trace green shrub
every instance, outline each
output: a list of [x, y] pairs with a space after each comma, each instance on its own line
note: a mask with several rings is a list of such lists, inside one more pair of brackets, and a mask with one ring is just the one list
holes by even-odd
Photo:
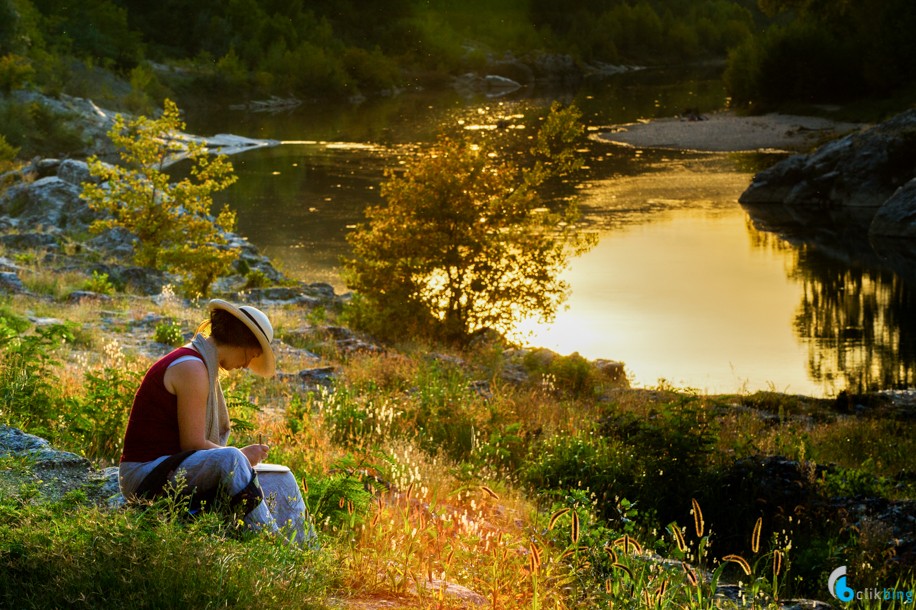
[[107, 295], [113, 295], [116, 291], [116, 287], [110, 279], [108, 273], [100, 273], [97, 271], [93, 271], [91, 278], [86, 281], [83, 289], [100, 294]]
[[[214, 218], [211, 214], [214, 193], [231, 185], [236, 179], [232, 166], [224, 155], [209, 156], [202, 143], [182, 142], [176, 135], [185, 129], [177, 105], [165, 99], [163, 114], [154, 120], [143, 116], [129, 120], [118, 114], [108, 134], [120, 151], [122, 165], [110, 165], [93, 156], [89, 160], [90, 173], [99, 181], [83, 183], [82, 196], [93, 210], [102, 213], [103, 217], [92, 224], [91, 231], [100, 232], [114, 228], [126, 229], [138, 238], [133, 258], [137, 265], [175, 272], [181, 275], [184, 293], [194, 297], [207, 295], [213, 282], [228, 271], [238, 255], [238, 248], [228, 245], [225, 233], [234, 230], [236, 215], [226, 205]], [[190, 176], [173, 183], [163, 168], [172, 157], [179, 154], [187, 156], [191, 163]]]
[[524, 361], [525, 367], [536, 377], [540, 377], [542, 384], [553, 390], [557, 390], [573, 396], [587, 397], [593, 394], [598, 384], [600, 375], [589, 361], [576, 352], [567, 356], [557, 355], [545, 349], [536, 349], [526, 354]]
[[0, 134], [0, 171], [5, 171], [18, 154], [20, 149], [9, 144], [3, 134]]
[[371, 444], [375, 437], [373, 432], [380, 429], [373, 420], [374, 411], [371, 401], [367, 404], [358, 400], [355, 395], [343, 387], [338, 386], [333, 393], [319, 393], [320, 408], [333, 440], [347, 447], [360, 443], [366, 443]]
[[106, 368], [100, 372], [88, 371], [85, 376], [83, 394], [67, 399], [66, 406], [68, 424], [60, 430], [59, 446], [85, 456], [89, 459], [107, 464], [116, 464], [119, 459], [134, 393], [140, 382], [141, 373], [122, 369]]
[[828, 470], [819, 481], [827, 497], [851, 497], [858, 496], [881, 497], [888, 497], [894, 486], [894, 482], [885, 477], [874, 476], [867, 468], [873, 467], [873, 464], [863, 464], [863, 469], [851, 468], [837, 468]]
[[319, 95], [331, 97], [343, 95], [349, 90], [350, 79], [337, 52], [316, 45], [309, 42], [303, 42], [293, 50], [279, 49], [261, 65], [270, 66], [274, 81], [272, 85], [277, 89], [310, 96]]
[[753, 103], [772, 104], [784, 102], [820, 102], [848, 99], [863, 92], [864, 82], [861, 75], [861, 57], [847, 40], [836, 37], [823, 28], [800, 22], [794, 22], [786, 26], [772, 26], [764, 35], [749, 39], [730, 53], [728, 65], [724, 77], [727, 89], [735, 102], [743, 104]]
[[650, 508], [656, 512], [663, 523], [684, 518], [681, 507], [684, 499], [696, 496], [699, 491], [705, 489], [714, 466], [714, 452], [718, 438], [718, 425], [699, 396], [681, 395], [666, 403], [662, 403], [645, 413], [620, 412], [609, 410], [602, 422], [601, 433], [629, 447], [634, 454], [640, 456], [640, 467], [644, 470], [632, 489], [620, 489], [618, 493], [632, 499], [639, 499], [644, 509]]
[[130, 80], [131, 88], [125, 100], [125, 106], [134, 114], [150, 113], [155, 110], [155, 106], [166, 98], [169, 92], [159, 79], [155, 71], [145, 62], [134, 67], [130, 72]]
[[185, 343], [185, 337], [181, 325], [173, 321], [166, 321], [156, 325], [154, 335], [154, 340], [159, 343], [177, 347]]
[[270, 281], [266, 274], [262, 271], [257, 269], [249, 269], [245, 275], [245, 283], [242, 290], [267, 287], [270, 283]]
[[35, 156], [70, 156], [75, 151], [81, 150], [84, 144], [81, 134], [68, 124], [66, 116], [57, 115], [50, 109], [38, 102], [22, 104], [11, 101], [0, 102], [0, 131], [10, 145], [21, 148], [20, 154], [27, 158]]
[[10, 53], [0, 57], [0, 92], [8, 94], [12, 91], [25, 85], [34, 74], [34, 71], [28, 58]]
[[394, 61], [381, 53], [377, 48], [372, 51], [368, 51], [357, 47], [351, 47], [346, 50], [343, 57], [343, 63], [349, 75], [360, 87], [368, 92], [377, 92], [392, 88], [399, 84], [400, 75], [397, 66]]
[[599, 505], [599, 514], [606, 519], [614, 517], [615, 498], [624, 496], [635, 489], [637, 481], [644, 475], [644, 468], [641, 463], [641, 456], [633, 449], [616, 440], [584, 433], [575, 435], [559, 434], [546, 439], [532, 447], [520, 474], [521, 480], [533, 489], [544, 491], [557, 490], [563, 492], [571, 490], [584, 490], [594, 495]]
[[332, 532], [345, 528], [351, 531], [366, 513], [372, 497], [366, 489], [365, 480], [352, 467], [351, 460], [346, 458], [336, 463], [330, 475], [314, 477], [306, 477], [307, 485], [304, 497], [310, 515], [314, 522], [325, 531]]
[[518, 422], [496, 426], [489, 432], [489, 436], [484, 440], [480, 441], [476, 450], [476, 454], [481, 465], [491, 468], [495, 472], [514, 476], [523, 465], [527, 455], [528, 445], [523, 435], [522, 424]]
[[57, 362], [54, 351], [65, 342], [72, 340], [72, 334], [66, 325], [58, 324], [37, 327], [33, 333], [26, 333], [27, 326], [19, 319], [4, 315], [0, 317], [0, 345], [3, 349], [3, 357], [0, 361], [0, 422], [46, 438], [52, 441], [56, 439], [56, 433], [61, 424], [61, 391], [52, 368]]
[[476, 442], [476, 435], [487, 435], [486, 426], [489, 415], [481, 400], [470, 388], [466, 374], [456, 365], [430, 357], [419, 367], [413, 380], [414, 386], [411, 391], [412, 402], [406, 405], [404, 416], [409, 423], [408, 428], [415, 430], [421, 448], [432, 455], [441, 450], [446, 455], [456, 461], [462, 461], [470, 458]]

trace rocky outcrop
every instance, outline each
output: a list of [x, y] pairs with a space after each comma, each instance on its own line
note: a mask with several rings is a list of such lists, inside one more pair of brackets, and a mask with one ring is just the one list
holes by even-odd
[[71, 492], [81, 491], [90, 503], [118, 506], [124, 501], [118, 486], [117, 467], [112, 467], [101, 470], [94, 469], [85, 457], [53, 448], [47, 440], [4, 425], [0, 425], [0, 458], [15, 460], [16, 467], [0, 467], [0, 493], [7, 495], [16, 495], [23, 486], [36, 488], [41, 499], [56, 500]]
[[[83, 162], [66, 160], [53, 165], [47, 159], [20, 170], [18, 181], [12, 176], [2, 177], [15, 183], [0, 194], [0, 216], [4, 216], [4, 224], [17, 231], [18, 236], [43, 232], [47, 234], [59, 234], [66, 231], [84, 231], [96, 216], [80, 198], [81, 182], [89, 179], [88, 166]], [[29, 180], [33, 175], [39, 179]]]
[[750, 206], [783, 205], [812, 222], [852, 222], [863, 225], [872, 236], [889, 237], [903, 237], [913, 235], [916, 229], [916, 186], [911, 184], [916, 175], [916, 109], [903, 113], [866, 131], [852, 134], [823, 146], [811, 154], [792, 156], [756, 175], [751, 184], [739, 199], [741, 203]]
[[[87, 163], [79, 160], [39, 159], [20, 169], [0, 175], [0, 183], [9, 187], [0, 191], [0, 225], [4, 230], [0, 242], [8, 251], [25, 250], [44, 252], [45, 257], [55, 261], [60, 268], [103, 274], [116, 286], [128, 288], [138, 294], [157, 295], [167, 284], [177, 284], [178, 280], [168, 273], [134, 266], [131, 262], [136, 237], [124, 229], [112, 229], [88, 239], [84, 238], [97, 215], [81, 197], [83, 183], [92, 180]], [[233, 296], [237, 300], [262, 304], [294, 304], [329, 307], [339, 304], [333, 288], [326, 284], [308, 284], [292, 282], [274, 267], [269, 259], [242, 236], [226, 232], [227, 245], [240, 253], [232, 275], [218, 279], [213, 287], [216, 292]], [[19, 267], [11, 264], [0, 267], [0, 293], [23, 294], [26, 290], [19, 278]], [[251, 287], [252, 276], [267, 284], [263, 287]], [[69, 252], [62, 251], [62, 244], [69, 244]]]

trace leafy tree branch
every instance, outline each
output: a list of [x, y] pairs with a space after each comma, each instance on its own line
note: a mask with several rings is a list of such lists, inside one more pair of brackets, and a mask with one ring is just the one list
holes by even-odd
[[[225, 205], [215, 218], [210, 215], [213, 193], [225, 189], [236, 180], [231, 163], [223, 155], [209, 156], [204, 145], [179, 137], [184, 127], [176, 104], [166, 99], [162, 115], [154, 120], [143, 116], [129, 121], [119, 114], [108, 135], [120, 149], [121, 165], [109, 165], [94, 157], [89, 160], [91, 175], [98, 181], [83, 183], [83, 196], [91, 208], [106, 215], [92, 225], [92, 232], [99, 233], [119, 227], [135, 235], [134, 264], [176, 273], [181, 277], [185, 291], [189, 296], [207, 295], [213, 281], [227, 272], [238, 255], [237, 249], [228, 246], [225, 234], [235, 228], [235, 214]], [[178, 157], [186, 157], [191, 163], [190, 175], [174, 184], [164, 169]]]
[[348, 284], [359, 293], [356, 321], [378, 335], [392, 337], [414, 334], [460, 341], [485, 327], [507, 332], [520, 320], [533, 315], [550, 320], [566, 296], [569, 287], [558, 277], [571, 255], [590, 246], [592, 239], [577, 228], [578, 211], [572, 201], [548, 206], [539, 189], [546, 180], [569, 173], [580, 165], [573, 152], [583, 133], [577, 109], [554, 105], [531, 149], [533, 162], [523, 167], [476, 143], [441, 136], [430, 151], [414, 160], [403, 173], [389, 172], [380, 192], [387, 204], [367, 209], [367, 221], [349, 236], [354, 256], [344, 263]]

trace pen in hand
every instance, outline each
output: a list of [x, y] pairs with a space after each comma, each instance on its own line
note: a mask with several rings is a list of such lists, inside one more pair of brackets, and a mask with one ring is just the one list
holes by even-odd
[[262, 434], [260, 432], [258, 435], [258, 444], [259, 446], [262, 450], [264, 454], [264, 458], [262, 458], [262, 459], [266, 458], [269, 447], [265, 446], [263, 442]]

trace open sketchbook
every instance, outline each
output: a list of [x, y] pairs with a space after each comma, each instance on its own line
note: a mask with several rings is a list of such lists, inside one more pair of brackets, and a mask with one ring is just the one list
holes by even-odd
[[290, 469], [284, 465], [268, 463], [258, 463], [254, 468], [255, 471], [259, 473], [274, 472], [290, 472]]

